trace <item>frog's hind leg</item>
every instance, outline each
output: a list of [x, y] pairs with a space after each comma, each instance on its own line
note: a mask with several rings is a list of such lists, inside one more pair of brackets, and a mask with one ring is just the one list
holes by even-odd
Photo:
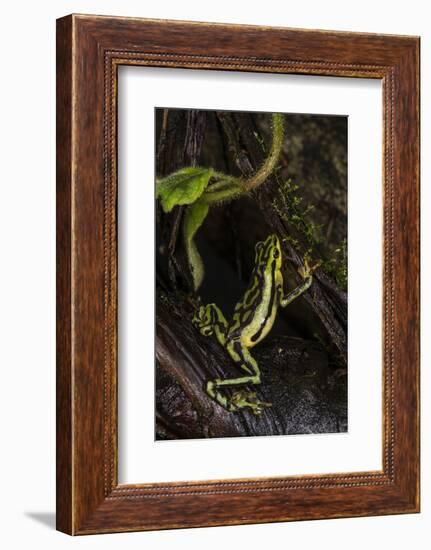
[[236, 391], [229, 400], [224, 394], [219, 391], [219, 388], [241, 386], [248, 384], [257, 385], [261, 383], [260, 371], [257, 363], [246, 348], [237, 340], [227, 342], [226, 348], [230, 356], [241, 369], [245, 371], [249, 375], [235, 378], [221, 379], [216, 379], [207, 383], [206, 391], [210, 396], [222, 406], [231, 412], [247, 407], [251, 408], [255, 414], [261, 414], [262, 409], [272, 405], [269, 403], [260, 402], [256, 397], [255, 392]]
[[208, 336], [215, 335], [220, 345], [225, 346], [228, 327], [228, 324], [221, 310], [213, 303], [205, 306], [201, 306], [192, 319], [193, 324], [195, 325], [204, 336]]

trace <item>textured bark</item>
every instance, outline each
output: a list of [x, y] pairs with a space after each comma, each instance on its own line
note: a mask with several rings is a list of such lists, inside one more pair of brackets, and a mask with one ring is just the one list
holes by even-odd
[[[158, 139], [156, 166], [158, 176], [167, 175], [184, 166], [194, 166], [198, 164], [202, 148], [203, 140], [205, 134], [206, 116], [204, 111], [184, 110], [176, 110], [163, 109], [161, 129]], [[160, 239], [168, 248], [169, 252], [167, 268], [167, 275], [172, 286], [176, 289], [178, 277], [191, 288], [192, 286], [187, 276], [187, 269], [182, 258], [177, 255], [177, 247], [184, 207], [180, 206], [175, 208], [172, 215], [165, 215], [157, 203], [157, 226], [162, 232]]]
[[260, 400], [272, 403], [272, 407], [266, 408], [260, 416], [256, 416], [245, 410], [233, 414], [226, 411], [206, 395], [204, 388], [208, 379], [232, 377], [240, 375], [226, 352], [213, 338], [201, 336], [191, 322], [192, 306], [185, 301], [172, 302], [168, 295], [160, 294], [157, 305], [156, 358], [161, 370], [157, 370], [156, 397], [157, 421], [156, 437], [160, 439], [273, 435], [304, 433], [325, 433], [347, 431], [347, 404], [345, 392], [346, 384], [339, 384], [339, 378], [347, 375], [344, 369], [335, 370], [328, 367], [327, 355], [320, 345], [314, 342], [291, 337], [272, 339], [269, 345], [262, 344], [253, 349], [253, 354], [261, 367], [263, 384], [255, 388]]
[[[309, 293], [304, 294], [305, 299], [318, 316], [339, 353], [344, 363], [347, 364], [347, 294], [339, 289], [322, 269], [318, 269], [313, 276], [314, 281]], [[218, 116], [227, 138], [229, 150], [236, 161], [237, 167], [244, 176], [248, 176], [254, 172], [264, 159], [264, 154], [259, 138], [258, 130], [253, 123], [252, 118], [248, 113], [237, 113], [218, 112]], [[289, 257], [295, 267], [299, 267], [302, 263], [307, 247], [300, 233], [293, 228], [283, 219], [279, 215], [273, 203], [274, 199], [274, 188], [277, 184], [275, 176], [271, 176], [265, 184], [253, 192], [256, 206], [260, 209], [267, 224], [280, 236], [285, 257]], [[293, 233], [302, 247], [302, 251], [298, 251], [286, 237]]]

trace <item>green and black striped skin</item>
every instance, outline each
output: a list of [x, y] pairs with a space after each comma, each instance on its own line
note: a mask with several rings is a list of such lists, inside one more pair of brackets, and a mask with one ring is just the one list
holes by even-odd
[[253, 393], [253, 398], [244, 397], [244, 392], [238, 393], [235, 399], [230, 400], [217, 389], [221, 387], [260, 383], [260, 369], [248, 350], [266, 337], [273, 326], [279, 305], [284, 307], [309, 288], [312, 281], [311, 270], [307, 263], [299, 272], [305, 281], [285, 297], [283, 291], [283, 279], [281, 271], [282, 256], [279, 238], [275, 235], [271, 235], [263, 242], [256, 243], [255, 262], [249, 286], [242, 299], [236, 306], [231, 320], [229, 324], [216, 304], [202, 305], [193, 320], [203, 335], [207, 336], [214, 334], [219, 342], [227, 351], [233, 360], [247, 375], [237, 378], [209, 381], [206, 389], [208, 394], [221, 405], [231, 411], [246, 407], [251, 408], [255, 414], [260, 414], [262, 407], [271, 405], [259, 402]]
[[281, 272], [281, 250], [277, 235], [270, 235], [265, 242], [259, 242], [256, 247], [255, 263], [249, 286], [242, 300], [237, 303], [228, 332], [228, 340], [241, 340], [242, 344], [249, 348], [254, 346], [266, 336], [271, 329], [274, 323], [283, 287], [283, 280]]

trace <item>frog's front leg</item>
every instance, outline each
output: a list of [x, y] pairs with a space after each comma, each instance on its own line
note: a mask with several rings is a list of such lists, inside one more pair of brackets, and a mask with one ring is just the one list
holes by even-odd
[[263, 408], [271, 406], [271, 404], [259, 401], [256, 396], [256, 392], [247, 392], [244, 390], [239, 390], [234, 393], [230, 399], [220, 392], [218, 388], [240, 386], [248, 384], [258, 385], [261, 381], [260, 376], [260, 371], [257, 363], [251, 355], [246, 347], [238, 340], [231, 340], [226, 344], [226, 348], [230, 356], [241, 369], [248, 373], [247, 376], [225, 379], [216, 379], [207, 383], [206, 391], [210, 396], [222, 406], [231, 412], [237, 411], [242, 408], [251, 408], [254, 414], [261, 414]]
[[312, 275], [315, 270], [320, 265], [320, 261], [313, 266], [309, 266], [307, 259], [304, 260], [304, 265], [297, 270], [303, 279], [303, 282], [290, 292], [284, 296], [282, 286], [282, 280], [279, 289], [280, 295], [279, 302], [281, 307], [285, 307], [288, 305], [305, 292], [310, 288], [313, 279]]

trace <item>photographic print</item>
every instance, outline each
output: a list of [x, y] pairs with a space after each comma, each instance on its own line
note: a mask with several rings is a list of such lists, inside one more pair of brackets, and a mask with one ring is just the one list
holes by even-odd
[[72, 14], [57, 20], [57, 387], [57, 530], [73, 535], [409, 513], [420, 511], [419, 394], [419, 236], [419, 111], [420, 37], [161, 20]]
[[347, 410], [347, 153], [348, 121], [347, 116], [159, 108], [155, 109], [156, 313], [155, 440], [166, 440], [347, 432], [348, 427]]

